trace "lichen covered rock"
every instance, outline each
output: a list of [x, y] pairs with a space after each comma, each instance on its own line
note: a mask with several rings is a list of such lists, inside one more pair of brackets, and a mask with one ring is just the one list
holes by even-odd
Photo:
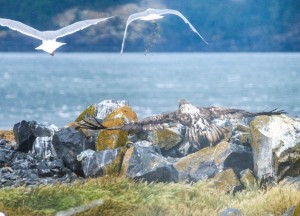
[[226, 193], [235, 193], [242, 190], [243, 186], [240, 182], [234, 171], [231, 169], [227, 169], [215, 175], [214, 178], [210, 179], [209, 182], [210, 187], [214, 188], [221, 192]]
[[169, 150], [179, 144], [182, 140], [182, 135], [180, 129], [179, 129], [176, 127], [171, 127], [173, 128], [169, 128], [158, 130], [153, 131], [152, 137], [153, 143], [154, 145], [158, 145], [162, 150]]
[[214, 155], [215, 147], [209, 148], [211, 147], [206, 147], [206, 148], [199, 150], [199, 151], [182, 158], [179, 161], [175, 162], [174, 166], [176, 169], [178, 173], [179, 181], [196, 182], [200, 180], [204, 180], [210, 178], [212, 178], [218, 171], [214, 158]]
[[239, 174], [242, 170], [247, 169], [253, 169], [253, 161], [251, 148], [244, 146], [231, 143], [229, 143], [224, 141], [220, 143], [216, 146], [216, 150], [214, 153], [214, 158], [217, 165], [220, 170], [225, 170], [229, 168], [231, 168], [236, 172], [234, 173]]
[[196, 182], [202, 180], [214, 177], [215, 174], [221, 171], [229, 168], [233, 169], [237, 174], [242, 170], [253, 167], [251, 152], [249, 148], [244, 146], [240, 146], [223, 141], [216, 146], [212, 147], [207, 147], [200, 150], [194, 153], [182, 158], [177, 161], [174, 165], [178, 172], [180, 181]]
[[122, 162], [122, 164], [120, 174], [122, 176], [126, 176], [127, 170], [128, 170], [129, 162], [130, 159], [134, 151], [134, 146], [130, 146], [132, 147], [128, 148], [124, 155]]
[[0, 130], [0, 140], [2, 140], [2, 139], [11, 144], [14, 142], [15, 142], [15, 138], [14, 133], [12, 130]]
[[240, 181], [246, 189], [247, 188], [254, 188], [258, 186], [256, 179], [253, 174], [253, 172], [249, 169], [247, 169], [240, 172]]
[[[79, 122], [86, 118], [88, 118], [90, 116], [95, 116], [97, 114], [96, 105], [95, 106], [94, 104], [89, 106], [76, 118], [75, 122]], [[71, 123], [69, 126], [73, 126]]]
[[300, 174], [300, 121], [283, 115], [279, 116], [260, 116], [255, 118], [251, 123], [251, 145], [253, 150], [254, 166], [254, 172], [259, 179], [272, 177], [275, 180], [279, 180], [287, 176], [296, 176]]
[[82, 169], [85, 177], [94, 177], [107, 175], [114, 176], [120, 175], [119, 174], [123, 157], [125, 149], [120, 147], [115, 149], [110, 149], [98, 152], [89, 149], [82, 152], [81, 153], [81, 154], [77, 156], [77, 160], [81, 162]]
[[126, 105], [128, 106], [128, 102], [125, 100], [105, 100], [97, 104], [93, 104], [89, 106], [76, 118], [75, 122], [79, 122], [84, 119], [89, 117], [92, 116], [96, 117], [98, 119], [103, 119], [114, 110]]
[[[128, 139], [128, 132], [123, 130], [102, 130], [99, 134], [96, 143], [96, 150], [98, 151], [102, 151], [108, 149], [112, 149], [127, 145], [126, 144]], [[137, 116], [135, 112], [128, 106], [123, 106], [119, 108], [110, 113], [103, 121], [103, 125], [107, 127], [112, 128], [120, 126], [137, 121]]]
[[153, 146], [151, 142], [145, 141], [141, 141], [136, 143], [135, 144], [125, 157], [127, 159], [123, 161], [122, 168], [122, 172], [124, 176], [125, 173], [127, 177], [138, 180], [141, 179], [148, 182], [178, 182], [178, 174], [172, 163], [162, 156], [159, 147]]
[[248, 132], [234, 131], [231, 138], [230, 137], [230, 142], [239, 145], [251, 146], [250, 143], [251, 138], [250, 133], [250, 131]]

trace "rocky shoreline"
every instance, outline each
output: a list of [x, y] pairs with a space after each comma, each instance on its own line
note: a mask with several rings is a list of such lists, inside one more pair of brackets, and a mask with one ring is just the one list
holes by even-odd
[[128, 105], [127, 101], [108, 100], [90, 106], [72, 123], [60, 129], [51, 123], [38, 123], [34, 121], [22, 121], [14, 125], [13, 131], [1, 131], [0, 136], [0, 187], [11, 187], [61, 183], [70, 183], [76, 180], [83, 181], [88, 178], [107, 175], [114, 176], [125, 176], [131, 179], [152, 182], [182, 182], [191, 183], [201, 181], [208, 181], [215, 189], [228, 193], [234, 193], [245, 188], [263, 186], [267, 184], [273, 184], [283, 180], [292, 182], [299, 181], [300, 171], [300, 120], [283, 115], [277, 116], [258, 116], [254, 118], [230, 119], [215, 119], [214, 122], [227, 130], [225, 138], [215, 146], [204, 145], [196, 148], [185, 139], [185, 126], [178, 123], [169, 123], [164, 129], [132, 134], [119, 130], [100, 130], [78, 129], [78, 123], [87, 118], [93, 116], [103, 120], [103, 124], [107, 126], [118, 126], [138, 120], [136, 114]]

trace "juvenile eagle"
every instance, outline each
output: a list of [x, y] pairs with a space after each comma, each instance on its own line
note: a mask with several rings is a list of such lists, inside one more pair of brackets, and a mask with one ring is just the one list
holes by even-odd
[[225, 129], [213, 123], [212, 120], [217, 118], [226, 119], [226, 118], [233, 119], [237, 119], [245, 117], [252, 117], [260, 115], [279, 115], [285, 113], [283, 110], [274, 110], [266, 112], [261, 112], [253, 113], [243, 110], [226, 108], [222, 107], [205, 107], [203, 108], [195, 106], [189, 103], [185, 99], [181, 99], [179, 103], [179, 107], [176, 111], [164, 113], [157, 115], [145, 118], [138, 122], [123, 125], [123, 126], [111, 128], [108, 128], [102, 125], [102, 121], [95, 118], [92, 120], [84, 120], [84, 124], [80, 124], [80, 127], [96, 130], [106, 129], [107, 130], [125, 130], [131, 133], [136, 133], [140, 131], [147, 131], [151, 130], [164, 129], [165, 123], [178, 122], [186, 127], [186, 137], [188, 141], [195, 144], [205, 140], [212, 145], [216, 144], [221, 141], [224, 137]]

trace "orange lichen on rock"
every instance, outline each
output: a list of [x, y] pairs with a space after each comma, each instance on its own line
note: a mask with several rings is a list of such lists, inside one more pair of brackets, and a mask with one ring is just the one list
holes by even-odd
[[[119, 130], [102, 130], [99, 134], [96, 144], [96, 150], [101, 151], [107, 149], [113, 149], [118, 147], [123, 146], [127, 143], [128, 133], [127, 131]], [[128, 123], [135, 122], [137, 121], [137, 116], [135, 112], [128, 106], [124, 106], [117, 109], [112, 112], [104, 119], [103, 124], [104, 126], [109, 128], [121, 126]]]
[[79, 122], [84, 119], [88, 116], [95, 116], [96, 112], [96, 107], [95, 105], [91, 105], [89, 106], [76, 118], [75, 122]]
[[104, 174], [110, 176], [118, 176], [120, 173], [122, 165], [122, 162], [127, 149], [126, 146], [123, 146], [121, 149], [121, 150], [113, 162], [105, 167], [104, 170]]
[[0, 139], [3, 139], [9, 142], [10, 143], [14, 142], [15, 141], [15, 137], [13, 131], [11, 130], [1, 130], [0, 133]]
[[129, 164], [128, 166], [129, 162], [129, 161], [134, 151], [134, 147], [133, 146], [128, 149], [127, 150], [123, 158], [121, 169], [120, 174], [122, 176], [126, 176], [127, 171]]

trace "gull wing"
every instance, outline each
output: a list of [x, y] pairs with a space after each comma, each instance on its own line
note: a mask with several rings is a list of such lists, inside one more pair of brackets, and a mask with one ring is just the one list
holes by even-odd
[[6, 27], [7, 27], [11, 29], [19, 32], [26, 35], [37, 39], [44, 40], [43, 34], [42, 32], [31, 27], [20, 22], [8, 19], [0, 18], [0, 25]]
[[198, 32], [193, 25], [189, 22], [187, 18], [178, 11], [177, 10], [167, 9], [152, 9], [152, 12], [157, 14], [160, 15], [167, 14], [171, 14], [176, 15], [183, 19], [185, 23], [189, 25], [189, 26], [192, 30], [193, 31], [207, 44], [208, 44], [208, 43]]
[[148, 15], [149, 15], [148, 8], [148, 10], [147, 10], [143, 12], [135, 13], [129, 16], [127, 20], [125, 29], [122, 43], [121, 54], [123, 53], [124, 46], [127, 33], [127, 29], [130, 23], [135, 20], [140, 19]]
[[113, 16], [110, 17], [98, 19], [93, 19], [80, 21], [67, 26], [55, 31], [44, 32], [50, 35], [46, 35], [50, 38], [48, 39], [55, 39], [63, 37], [67, 35], [69, 35], [81, 30], [82, 30], [92, 25], [95, 25], [99, 23], [100, 22], [105, 21], [111, 18], [113, 18]]
[[123, 53], [124, 46], [127, 33], [127, 29], [129, 24], [133, 21], [147, 16], [153, 14], [160, 15], [167, 14], [171, 14], [176, 15], [180, 17], [184, 20], [185, 24], [186, 22], [192, 30], [207, 44], [208, 44], [206, 40], [201, 36], [195, 28], [179, 11], [170, 9], [156, 9], [150, 8], [143, 12], [135, 13], [129, 16], [127, 21], [125, 29], [122, 43], [121, 54]]

